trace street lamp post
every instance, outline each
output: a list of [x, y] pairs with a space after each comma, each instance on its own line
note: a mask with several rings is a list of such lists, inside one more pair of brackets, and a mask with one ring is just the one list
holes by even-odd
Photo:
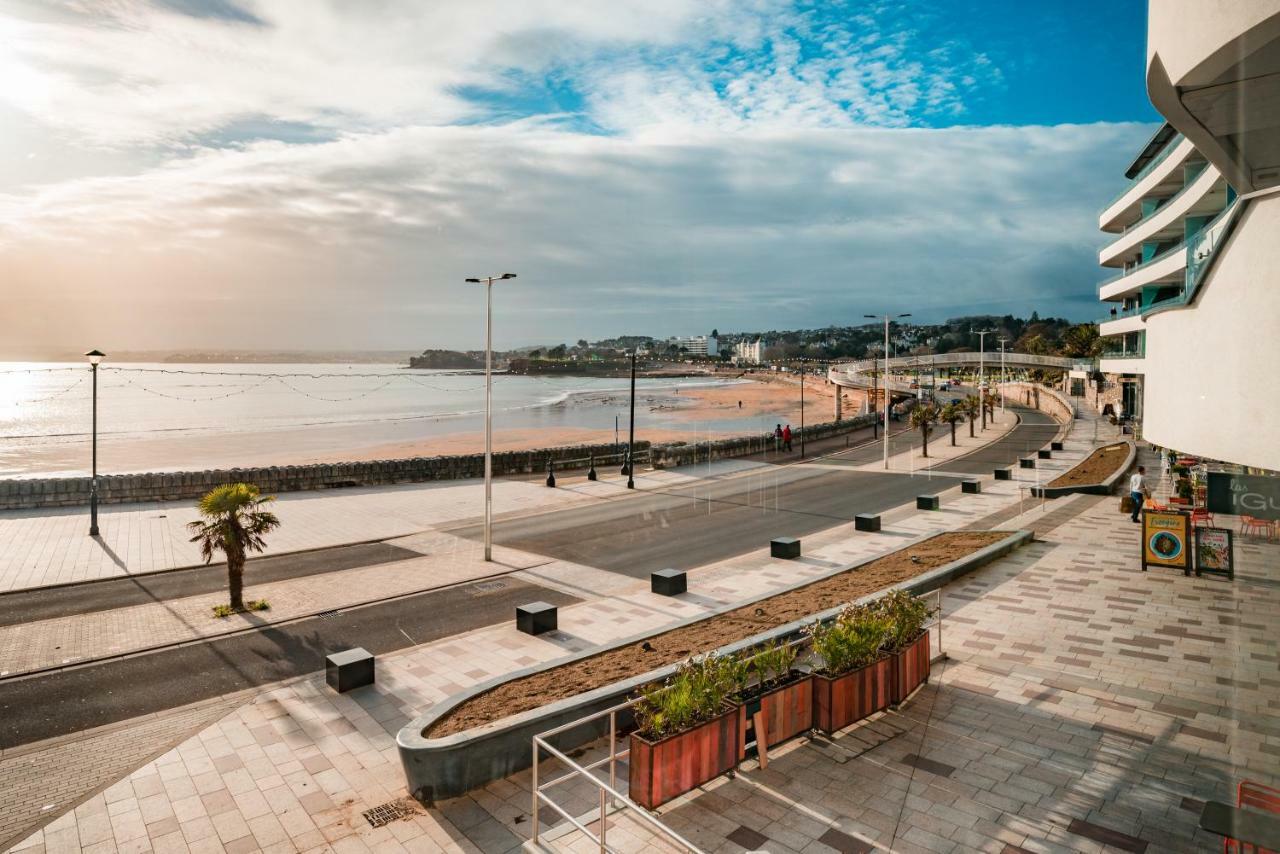
[[985, 356], [984, 347], [986, 334], [992, 334], [995, 330], [986, 330], [972, 333], [978, 335], [980, 339], [980, 358], [979, 381], [979, 392], [980, 406], [982, 421], [982, 429], [985, 430], [987, 425], [985, 399], [986, 395], [985, 382]]
[[1007, 379], [1005, 365], [1005, 355], [1007, 351], [1006, 342], [1009, 340], [1003, 336], [997, 339], [1000, 343], [1001, 353], [1001, 388], [1002, 392], [1001, 399], [1001, 413], [1004, 414], [1005, 410], [1005, 399], [1003, 386], [1007, 383]]
[[517, 278], [515, 273], [504, 273], [496, 276], [466, 278], [467, 283], [486, 283], [486, 348], [485, 371], [485, 445], [484, 468], [485, 491], [484, 510], [484, 561], [492, 562], [492, 285], [494, 281]]
[[803, 362], [800, 367], [800, 437], [801, 449], [800, 456], [802, 460], [805, 455], [805, 439], [804, 435], [805, 415], [805, 403], [804, 399], [805, 385], [805, 367]]
[[99, 536], [98, 515], [97, 439], [97, 379], [98, 367], [105, 354], [96, 349], [83, 354], [88, 358], [91, 369], [92, 379], [92, 423], [90, 505], [90, 527], [89, 536], [94, 537]]
[[[910, 313], [894, 315], [883, 315], [884, 329], [885, 377], [885, 403], [884, 407], [885, 429], [883, 436], [883, 463], [885, 470], [889, 469], [889, 412], [891, 397], [889, 383], [889, 355], [890, 351], [889, 334], [889, 326], [891, 317], [901, 318], [910, 317]], [[882, 316], [867, 314], [863, 317], [877, 319]]]
[[626, 464], [627, 484], [627, 489], [634, 489], [634, 462], [633, 449], [634, 443], [636, 362], [637, 354], [634, 348], [631, 353], [630, 400], [630, 418], [629, 435]]

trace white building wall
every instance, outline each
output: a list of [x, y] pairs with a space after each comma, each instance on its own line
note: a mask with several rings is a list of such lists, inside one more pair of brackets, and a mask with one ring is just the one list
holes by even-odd
[[1280, 194], [1253, 200], [1208, 275], [1192, 308], [1155, 313], [1147, 318], [1143, 438], [1158, 445], [1229, 462], [1280, 471], [1280, 238]]

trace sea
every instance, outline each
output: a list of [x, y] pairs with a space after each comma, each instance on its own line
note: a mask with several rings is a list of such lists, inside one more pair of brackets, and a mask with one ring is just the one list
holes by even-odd
[[[97, 375], [99, 472], [151, 472], [296, 463], [310, 459], [343, 459], [342, 451], [441, 440], [444, 454], [453, 452], [444, 440], [483, 433], [485, 396], [483, 373], [408, 369], [397, 365], [103, 363]], [[70, 476], [89, 471], [92, 427], [92, 375], [86, 364], [0, 362], [0, 477]], [[557, 432], [592, 430], [627, 441], [629, 386], [627, 378], [551, 377], [495, 374], [493, 382], [494, 431], [529, 431], [530, 447], [558, 444]], [[691, 435], [731, 434], [767, 428], [768, 417], [689, 419], [680, 391], [742, 380], [692, 377], [637, 379], [636, 427]]]

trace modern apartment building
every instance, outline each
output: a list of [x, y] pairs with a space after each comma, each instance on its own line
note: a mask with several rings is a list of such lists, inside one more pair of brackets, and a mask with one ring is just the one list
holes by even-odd
[[733, 348], [733, 358], [738, 363], [755, 365], [763, 363], [763, 353], [766, 346], [762, 339], [751, 341], [745, 340], [737, 342]]
[[690, 355], [713, 356], [718, 356], [718, 342], [716, 336], [673, 337], [668, 340], [670, 344], [683, 349]]
[[1105, 347], [1101, 363], [1106, 400], [1141, 426], [1143, 437], [1156, 444], [1223, 461], [1280, 470], [1276, 423], [1280, 418], [1280, 4], [1274, 0], [1162, 0], [1150, 4], [1147, 83], [1149, 97], [1166, 120], [1124, 173], [1130, 182], [1099, 214], [1099, 227], [1113, 238], [1099, 251], [1099, 262], [1114, 273], [1099, 285], [1099, 296], [1109, 311], [1099, 324]]

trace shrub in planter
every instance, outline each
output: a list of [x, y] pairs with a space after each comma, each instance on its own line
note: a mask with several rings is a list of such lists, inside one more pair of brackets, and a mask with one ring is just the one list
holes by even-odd
[[820, 665], [813, 675], [813, 727], [830, 734], [887, 707], [892, 699], [892, 677], [891, 662], [882, 651], [891, 626], [883, 616], [869, 607], [849, 607], [830, 623], [816, 623], [806, 629], [814, 651], [820, 659]]
[[920, 685], [928, 680], [930, 667], [930, 639], [924, 625], [932, 613], [924, 600], [903, 590], [894, 590], [875, 603], [874, 608], [890, 624], [885, 649], [890, 656], [893, 679], [892, 692], [892, 704], [899, 704]]
[[[811, 729], [813, 717], [813, 697], [810, 674], [796, 670], [797, 649], [793, 646], [774, 641], [763, 647], [744, 654], [743, 659], [754, 675], [756, 681], [742, 694], [743, 712], [741, 725], [745, 756], [748, 726], [754, 727], [754, 714], [761, 712], [766, 745], [773, 746]], [[754, 733], [754, 740], [758, 740], [761, 733]]]
[[740, 721], [741, 709], [733, 700], [745, 688], [746, 664], [740, 659], [709, 655], [683, 663], [664, 683], [647, 686], [633, 709], [638, 729], [630, 735], [629, 797], [643, 807], [652, 809], [736, 767], [741, 751]]

